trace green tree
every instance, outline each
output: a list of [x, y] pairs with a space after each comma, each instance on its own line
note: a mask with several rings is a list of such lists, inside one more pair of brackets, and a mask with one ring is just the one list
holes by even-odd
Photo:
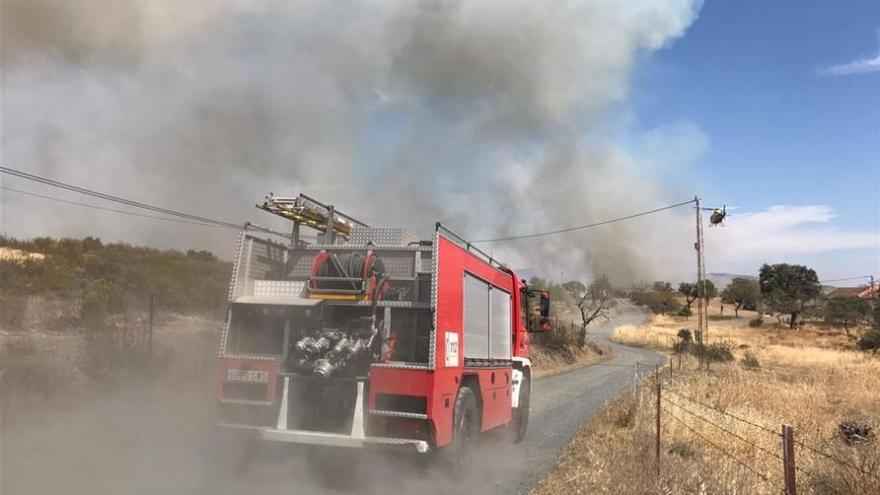
[[762, 300], [770, 308], [778, 313], [790, 315], [789, 325], [792, 329], [796, 328], [798, 316], [808, 307], [815, 302], [821, 293], [821, 289], [816, 272], [812, 269], [802, 265], [783, 264], [765, 265], [761, 267], [759, 275], [759, 283]]
[[684, 295], [686, 299], [686, 305], [689, 311], [690, 310], [693, 302], [697, 300], [698, 294], [697, 286], [704, 287], [703, 295], [705, 300], [707, 301], [717, 295], [717, 289], [713, 282], [709, 280], [704, 280], [703, 284], [699, 284], [686, 282], [679, 283], [678, 292]]
[[655, 281], [652, 286], [654, 292], [673, 292], [673, 288], [671, 283], [666, 281]]
[[856, 297], [849, 297], [845, 298], [840, 298], [830, 299], [826, 301], [824, 309], [824, 318], [827, 323], [843, 327], [848, 336], [850, 335], [850, 328], [855, 325], [866, 320], [870, 317], [872, 310], [870, 303], [866, 300]]
[[721, 293], [722, 303], [733, 304], [735, 309], [735, 314], [738, 318], [738, 311], [745, 305], [756, 306], [760, 295], [760, 288], [757, 280], [745, 278], [734, 278], [732, 281]]

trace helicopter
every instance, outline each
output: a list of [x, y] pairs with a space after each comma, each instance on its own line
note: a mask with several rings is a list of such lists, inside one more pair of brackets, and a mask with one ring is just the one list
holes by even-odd
[[[709, 226], [712, 227], [720, 226], [724, 227], [724, 221], [728, 214], [726, 205], [724, 205], [720, 208], [714, 207], [701, 207], [701, 209], [707, 211], [711, 211], [709, 218]], [[735, 209], [735, 207], [731, 207], [730, 209]]]

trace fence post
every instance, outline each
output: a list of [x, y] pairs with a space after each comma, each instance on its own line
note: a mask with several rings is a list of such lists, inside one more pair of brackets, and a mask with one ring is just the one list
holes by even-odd
[[784, 470], [784, 491], [785, 495], [796, 495], [797, 491], [796, 482], [796, 470], [794, 444], [794, 434], [793, 427], [789, 425], [782, 425], [783, 464]]
[[0, 495], [3, 495], [4, 491], [4, 457], [3, 457], [5, 445], [6, 408], [7, 392], [4, 381], [5, 375], [5, 370], [0, 370], [0, 397]]
[[152, 292], [150, 295], [149, 310], [148, 338], [147, 347], [147, 357], [148, 363], [152, 363], [152, 344], [153, 336], [154, 314], [154, 295]]
[[656, 428], [655, 451], [656, 467], [658, 478], [660, 474], [660, 458], [661, 426], [661, 378], [659, 366], [657, 364], [656, 369]]
[[639, 366], [638, 360], [634, 365], [633, 386], [632, 390], [633, 396], [633, 400], [637, 402], [637, 393], [638, 371], [638, 364]]

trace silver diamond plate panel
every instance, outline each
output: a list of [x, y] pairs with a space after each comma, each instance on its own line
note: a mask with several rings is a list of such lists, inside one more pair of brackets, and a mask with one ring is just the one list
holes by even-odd
[[438, 328], [437, 310], [438, 304], [438, 278], [439, 256], [439, 229], [435, 229], [432, 245], [432, 260], [431, 297], [431, 302], [433, 317], [433, 323], [430, 334], [429, 353], [429, 365], [432, 370], [436, 368], [436, 352]]
[[219, 401], [224, 404], [238, 405], [257, 406], [271, 406], [276, 405], [271, 401], [250, 400], [246, 399], [239, 399], [221, 398]]
[[307, 297], [305, 287], [307, 282], [303, 281], [286, 281], [264, 280], [255, 281], [253, 296], [258, 297], [283, 298], [289, 298], [293, 299]]
[[227, 358], [247, 360], [264, 361], [276, 361], [280, 359], [281, 355], [265, 355], [243, 354], [226, 354], [221, 357]]
[[397, 363], [391, 362], [393, 363], [376, 363], [372, 364], [372, 368], [391, 369], [418, 370], [427, 371], [432, 370], [430, 366], [422, 364], [406, 363], [401, 362]]
[[288, 263], [288, 276], [293, 277], [306, 277], [310, 276], [312, 266], [314, 258], [317, 253], [312, 251], [293, 250], [289, 252]]
[[433, 267], [433, 263], [432, 253], [424, 252], [419, 254], [419, 264], [418, 271], [424, 273], [428, 273], [432, 271]]
[[413, 413], [397, 411], [381, 410], [371, 410], [370, 413], [371, 415], [380, 416], [392, 417], [414, 419], [427, 419], [427, 414]]
[[220, 331], [220, 336], [218, 344], [218, 357], [226, 357], [226, 350], [230, 328], [231, 320], [231, 309], [228, 309], [225, 323]]
[[387, 274], [394, 278], [405, 278], [412, 279], [415, 275], [414, 258], [412, 253], [404, 252], [383, 252], [380, 250], [375, 250], [376, 254], [383, 263]]
[[236, 261], [233, 290], [231, 299], [234, 300], [240, 297], [253, 295], [255, 281], [264, 279], [273, 274], [280, 274], [284, 263], [285, 248], [281, 245], [265, 239], [246, 234]]
[[240, 234], [236, 244], [234, 256], [234, 262], [230, 284], [228, 292], [228, 301], [232, 301], [234, 299], [237, 280], [241, 262], [241, 255], [243, 251], [244, 241], [245, 243], [246, 232], [243, 230]]
[[416, 243], [420, 240], [416, 235], [404, 229], [396, 228], [353, 228], [347, 244], [362, 246], [371, 241], [376, 246], [405, 246], [411, 243]]

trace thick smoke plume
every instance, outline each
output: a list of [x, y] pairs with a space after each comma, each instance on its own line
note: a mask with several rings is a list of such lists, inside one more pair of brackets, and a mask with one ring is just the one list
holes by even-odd
[[[700, 0], [458, 1], [273, 2], [266, 0], [125, 1], [2, 0], [3, 84], [3, 165], [143, 201], [233, 221], [274, 222], [252, 208], [266, 193], [293, 194], [305, 191], [375, 225], [403, 225], [425, 235], [437, 219], [474, 238], [567, 227], [631, 213], [688, 198], [693, 186], [662, 166], [668, 161], [686, 162], [704, 143], [692, 126], [674, 125], [645, 137], [631, 135], [626, 101], [633, 68], [640, 58], [681, 36], [699, 12]], [[602, 271], [620, 283], [679, 274], [693, 247], [680, 211], [570, 235], [486, 247], [515, 266], [554, 276], [562, 268], [573, 279]], [[4, 191], [0, 231], [15, 235], [92, 235], [162, 246], [205, 247], [228, 253], [231, 233], [60, 206]], [[23, 181], [3, 178], [5, 187], [47, 192]]]

